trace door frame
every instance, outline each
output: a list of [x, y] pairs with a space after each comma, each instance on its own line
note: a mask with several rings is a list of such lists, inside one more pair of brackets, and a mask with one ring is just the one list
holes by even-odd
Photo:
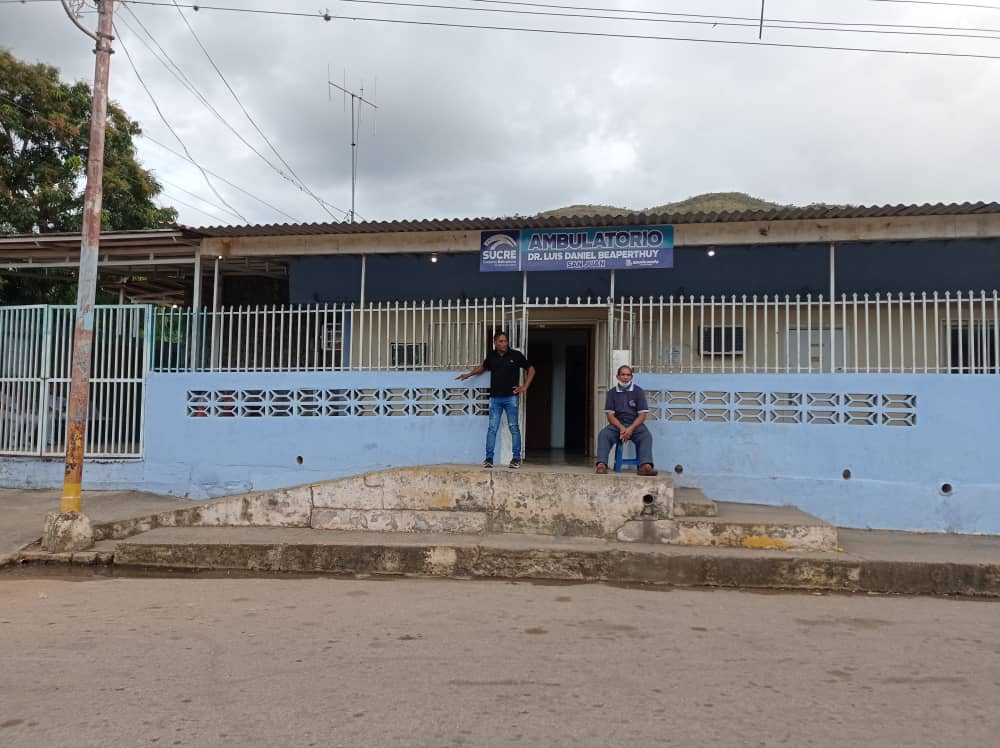
[[[596, 348], [597, 326], [601, 320], [587, 322], [576, 320], [561, 322], [544, 321], [532, 324], [529, 319], [526, 338], [529, 342], [527, 355], [530, 362], [530, 340], [532, 331], [581, 332], [586, 333], [586, 344], [585, 392], [593, 394], [595, 386]], [[586, 401], [586, 408], [585, 419], [587, 431], [584, 444], [584, 455], [588, 457], [593, 456], [595, 435], [594, 430], [594, 416], [597, 407], [596, 398], [587, 396]], [[526, 425], [528, 414], [527, 401], [525, 398], [523, 410]]]

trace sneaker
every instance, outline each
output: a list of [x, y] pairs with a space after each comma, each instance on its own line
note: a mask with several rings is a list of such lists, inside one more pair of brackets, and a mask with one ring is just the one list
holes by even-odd
[[520, 468], [522, 463], [521, 459], [513, 458], [509, 464], [509, 469], [516, 469]]
[[492, 469], [494, 466], [493, 462], [491, 459], [487, 459], [483, 461], [482, 467], [485, 469]]

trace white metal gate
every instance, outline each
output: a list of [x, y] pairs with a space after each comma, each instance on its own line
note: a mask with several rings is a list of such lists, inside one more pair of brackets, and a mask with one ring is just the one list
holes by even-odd
[[[66, 422], [71, 376], [72, 339], [76, 310], [75, 306], [27, 306], [0, 308], [0, 454], [58, 456], [65, 453]], [[87, 457], [141, 457], [143, 443], [144, 389], [149, 359], [151, 332], [147, 327], [151, 317], [148, 305], [95, 306], [95, 318], [89, 413], [85, 450]]]

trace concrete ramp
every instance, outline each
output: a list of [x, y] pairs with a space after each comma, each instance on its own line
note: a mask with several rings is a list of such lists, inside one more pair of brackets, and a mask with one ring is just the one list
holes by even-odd
[[671, 475], [644, 477], [632, 473], [597, 475], [585, 469], [562, 466], [484, 469], [466, 465], [436, 465], [393, 469], [301, 486], [221, 498], [185, 509], [95, 526], [95, 540], [120, 539], [161, 527], [276, 527], [348, 532], [398, 533], [445, 533], [495, 536], [512, 534], [605, 539], [619, 542], [738, 547], [779, 550], [834, 550], [837, 546], [836, 528], [792, 508], [733, 504], [719, 505], [694, 489], [681, 489], [676, 497]]
[[326, 482], [220, 498], [187, 509], [107, 524], [95, 529], [97, 539], [119, 539], [160, 527], [291, 527], [337, 530], [392, 532], [521, 533], [614, 539], [625, 522], [642, 515], [667, 519], [673, 507], [673, 482], [670, 476], [643, 477], [632, 474], [595, 475], [577, 468], [551, 467], [498, 468], [491, 471], [469, 465], [438, 465], [385, 470]]

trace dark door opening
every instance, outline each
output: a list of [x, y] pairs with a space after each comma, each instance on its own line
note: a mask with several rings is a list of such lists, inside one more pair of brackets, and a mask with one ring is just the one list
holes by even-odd
[[525, 444], [529, 460], [538, 463], [586, 464], [591, 451], [593, 407], [591, 395], [593, 384], [592, 329], [586, 328], [538, 327], [529, 329], [528, 358], [536, 370], [535, 380], [526, 397]]

